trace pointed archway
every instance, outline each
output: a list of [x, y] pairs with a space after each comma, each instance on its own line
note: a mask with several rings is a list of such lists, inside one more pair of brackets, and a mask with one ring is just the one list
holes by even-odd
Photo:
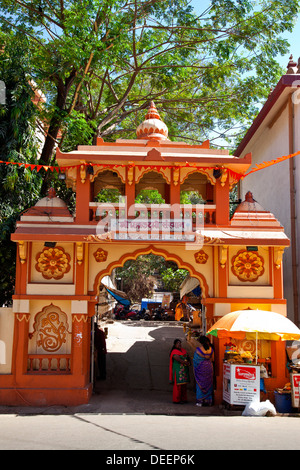
[[208, 284], [204, 275], [197, 271], [195, 269], [191, 264], [186, 262], [178, 255], [174, 253], [161, 248], [159, 248], [153, 245], [148, 246], [125, 254], [118, 259], [112, 262], [104, 269], [98, 272], [95, 278], [93, 286], [93, 290], [90, 294], [93, 296], [97, 296], [102, 278], [107, 275], [110, 275], [114, 269], [118, 267], [122, 267], [126, 261], [131, 260], [136, 260], [140, 255], [151, 254], [149, 253], [159, 256], [161, 256], [167, 260], [173, 261], [177, 264], [180, 269], [185, 269], [189, 272], [191, 276], [199, 280], [200, 285], [202, 293], [202, 298], [205, 298], [209, 297], [209, 291]]

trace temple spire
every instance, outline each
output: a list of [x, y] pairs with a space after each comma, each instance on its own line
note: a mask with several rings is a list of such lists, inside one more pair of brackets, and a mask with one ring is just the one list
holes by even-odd
[[168, 129], [164, 122], [162, 121], [155, 105], [153, 101], [151, 101], [150, 105], [144, 120], [138, 127], [136, 131], [137, 136], [139, 139], [156, 140], [168, 140]]

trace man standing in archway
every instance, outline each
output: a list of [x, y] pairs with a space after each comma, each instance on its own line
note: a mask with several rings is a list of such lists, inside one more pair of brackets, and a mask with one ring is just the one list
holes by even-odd
[[104, 331], [95, 324], [95, 330], [94, 341], [96, 356], [96, 370], [97, 376], [96, 374], [97, 379], [101, 380], [105, 380], [106, 378], [106, 356], [107, 352], [106, 343], [106, 339]]

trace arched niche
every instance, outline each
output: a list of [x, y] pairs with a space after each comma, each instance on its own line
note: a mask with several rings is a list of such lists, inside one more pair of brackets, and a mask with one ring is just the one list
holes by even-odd
[[[112, 193], [119, 193], [120, 197], [125, 195], [125, 185], [117, 171], [109, 170], [102, 170], [98, 172], [94, 179], [93, 184], [94, 200], [97, 200], [97, 196], [104, 190], [113, 190]], [[111, 201], [105, 201], [108, 202], [113, 202]]]
[[203, 201], [207, 201], [212, 202], [213, 196], [213, 186], [210, 181], [206, 174], [198, 171], [193, 171], [187, 174], [181, 183], [180, 187], [181, 193], [187, 193], [196, 192], [201, 196]]
[[191, 277], [198, 279], [203, 299], [209, 297], [209, 291], [208, 284], [204, 275], [198, 272], [191, 264], [186, 262], [182, 260], [180, 256], [176, 254], [163, 249], [158, 248], [150, 244], [147, 248], [142, 248], [135, 251], [131, 253], [127, 253], [115, 260], [111, 263], [103, 270], [98, 273], [95, 278], [93, 287], [93, 291], [89, 293], [90, 295], [97, 296], [99, 292], [101, 281], [104, 276], [110, 276], [113, 270], [118, 267], [122, 267], [126, 261], [131, 260], [136, 260], [140, 255], [147, 254], [151, 253], [155, 255], [164, 257], [166, 260], [170, 260], [175, 262], [180, 269], [186, 269], [189, 273]]
[[140, 191], [147, 190], [158, 191], [165, 203], [169, 203], [169, 184], [166, 178], [161, 172], [153, 170], [145, 172], [139, 179], [136, 183], [135, 189], [135, 193], [136, 197], [142, 192]]

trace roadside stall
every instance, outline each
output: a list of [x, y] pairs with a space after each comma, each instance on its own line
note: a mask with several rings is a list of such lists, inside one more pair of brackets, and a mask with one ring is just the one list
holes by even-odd
[[292, 402], [292, 406], [295, 408], [300, 408], [300, 370], [299, 373], [291, 373], [291, 388]]
[[223, 400], [230, 405], [244, 405], [254, 400], [260, 401], [260, 369], [259, 365], [255, 365], [235, 364], [224, 362], [223, 367]]
[[[225, 352], [223, 360], [223, 401], [231, 405], [245, 405], [254, 400], [260, 400], [260, 390], [265, 391], [264, 380], [270, 372], [270, 366], [272, 362], [272, 358], [260, 353], [264, 351], [270, 352], [267, 342], [276, 341], [300, 340], [300, 331], [293, 322], [282, 315], [274, 312], [259, 310], [246, 309], [233, 312], [225, 315], [213, 325], [207, 333], [220, 339], [226, 339], [225, 348]], [[245, 348], [246, 340], [252, 341], [255, 346], [252, 353]]]
[[287, 350], [287, 355], [289, 360], [288, 364], [288, 368], [290, 372], [290, 383], [291, 401], [292, 407], [296, 408], [300, 408], [300, 343], [291, 345]]

